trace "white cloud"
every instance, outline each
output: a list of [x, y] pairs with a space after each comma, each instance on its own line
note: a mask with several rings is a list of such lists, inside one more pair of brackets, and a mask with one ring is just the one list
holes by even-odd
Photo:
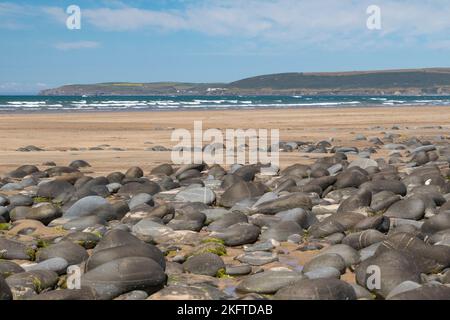
[[127, 7], [84, 9], [82, 13], [88, 24], [107, 31], [128, 31], [148, 28], [160, 31], [191, 31], [213, 36], [226, 36], [251, 38], [263, 41], [291, 42], [295, 41], [307, 44], [314, 44], [339, 46], [354, 45], [366, 41], [388, 41], [388, 37], [396, 37], [395, 45], [407, 44], [413, 37], [428, 36], [430, 42], [436, 37], [448, 36], [450, 29], [450, 6], [443, 0], [434, 0], [424, 1], [414, 0], [406, 2], [402, 1], [382, 0], [376, 1], [382, 11], [382, 31], [370, 31], [366, 29], [367, 8], [374, 0], [353, 1], [327, 0], [308, 1], [304, 0], [238, 0], [218, 1], [210, 0], [205, 1], [190, 2], [184, 7], [177, 10], [150, 10]]
[[[127, 31], [150, 30], [157, 32], [193, 32], [215, 37], [230, 37], [264, 43], [279, 43], [301, 47], [316, 45], [332, 49], [368, 46], [383, 47], [387, 45], [404, 46], [422, 44], [430, 48], [450, 39], [450, 6], [447, 0], [315, 0], [215, 0], [180, 1], [176, 9], [145, 9], [128, 6], [121, 1], [101, 1], [98, 8], [81, 7], [83, 28], [94, 28], [106, 31]], [[381, 8], [382, 26], [381, 31], [369, 31], [366, 27], [367, 14], [366, 10], [368, 6], [375, 4]], [[38, 7], [41, 12], [64, 25], [67, 16], [63, 7]], [[8, 3], [0, 3], [0, 14], [16, 14], [22, 10], [19, 6]]]
[[66, 50], [86, 49], [92, 49], [100, 47], [100, 43], [92, 41], [78, 41], [76, 42], [63, 42], [55, 44], [54, 47], [58, 49], [59, 50], [68, 51]]

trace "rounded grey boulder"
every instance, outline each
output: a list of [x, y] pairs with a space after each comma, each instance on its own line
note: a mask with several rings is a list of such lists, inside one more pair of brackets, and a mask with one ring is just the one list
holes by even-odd
[[225, 271], [225, 265], [222, 259], [217, 255], [213, 253], [204, 253], [200, 254], [190, 257], [183, 265], [183, 267], [186, 272], [203, 275], [212, 276], [216, 276], [220, 270]]
[[320, 278], [318, 279], [307, 279], [301, 280], [281, 289], [274, 295], [274, 299], [279, 300], [356, 300], [356, 295], [355, 291], [351, 285], [343, 281], [333, 278]]
[[154, 260], [143, 257], [127, 257], [108, 262], [101, 265], [96, 268], [89, 271], [82, 276], [81, 283], [82, 288], [87, 287], [92, 288], [96, 293], [97, 298], [103, 300], [107, 300], [115, 298], [124, 293], [136, 290], [142, 290], [150, 294], [154, 293], [162, 288], [166, 282], [166, 275], [159, 265]]
[[293, 271], [273, 271], [269, 270], [264, 272], [254, 274], [247, 277], [242, 281], [239, 284], [236, 289], [241, 292], [246, 293], [273, 294], [278, 291], [278, 290], [304, 278], [301, 274]]

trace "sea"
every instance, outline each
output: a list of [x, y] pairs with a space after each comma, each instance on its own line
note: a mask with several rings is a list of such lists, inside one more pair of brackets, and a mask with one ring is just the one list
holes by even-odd
[[48, 112], [94, 112], [175, 110], [195, 110], [204, 109], [208, 110], [221, 109], [265, 109], [300, 108], [333, 108], [356, 107], [379, 107], [402, 106], [450, 106], [450, 96], [329, 96], [31, 96], [0, 96], [0, 113], [15, 113], [20, 112], [25, 113]]

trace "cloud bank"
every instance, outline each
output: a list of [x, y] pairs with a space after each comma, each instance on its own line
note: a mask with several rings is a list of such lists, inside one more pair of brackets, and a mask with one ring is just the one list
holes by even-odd
[[[176, 5], [166, 9], [156, 9], [132, 7], [118, 1], [112, 1], [110, 6], [96, 7], [82, 7], [83, 28], [91, 28], [107, 32], [132, 32], [146, 30], [165, 33], [184, 32], [191, 32], [210, 37], [230, 37], [262, 42], [291, 43], [295, 42], [305, 45], [340, 46], [355, 46], [364, 43], [377, 46], [396, 45], [396, 46], [421, 43], [431, 48], [436, 47], [442, 48], [450, 39], [450, 5], [447, 0], [410, 1], [396, 0], [318, 0], [314, 1], [300, 0], [192, 0], [180, 1]], [[366, 29], [367, 11], [368, 5], [379, 5], [382, 13], [382, 29], [377, 31]], [[40, 12], [62, 24], [66, 18], [65, 8], [55, 7], [39, 7]], [[17, 14], [17, 6], [10, 3], [0, 3], [0, 14]]]

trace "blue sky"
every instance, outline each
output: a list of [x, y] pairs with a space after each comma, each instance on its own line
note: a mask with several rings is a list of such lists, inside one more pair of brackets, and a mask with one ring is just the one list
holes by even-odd
[[[314, 0], [203, 0], [95, 1], [91, 0], [51, 1], [0, 1], [0, 94], [13, 93], [35, 93], [42, 89], [67, 84], [118, 81], [150, 82], [157, 81], [226, 82], [263, 74], [288, 72], [329, 71], [429, 67], [450, 67], [450, 4], [448, 0]], [[381, 10], [381, 30], [369, 30], [366, 26], [367, 6], [377, 4]], [[74, 4], [81, 8], [81, 30], [70, 30], [66, 28], [67, 7]]]

